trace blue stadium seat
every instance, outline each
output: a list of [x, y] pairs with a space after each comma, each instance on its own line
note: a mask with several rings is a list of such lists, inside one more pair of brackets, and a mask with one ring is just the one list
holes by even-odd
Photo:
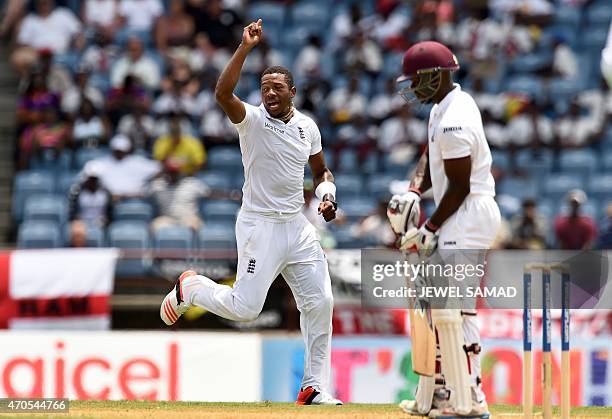
[[[242, 190], [245, 181], [244, 172], [240, 170], [232, 179], [232, 183], [231, 185], [232, 189], [238, 190]], [[312, 176], [310, 173], [310, 178], [312, 178]], [[310, 168], [309, 167], [308, 164], [306, 167]]]
[[50, 172], [28, 171], [24, 171], [16, 174], [14, 179], [12, 199], [12, 214], [14, 219], [18, 221], [22, 219], [23, 211], [23, 207], [27, 198], [31, 195], [40, 194], [49, 194], [54, 192], [54, 178]]
[[510, 66], [510, 70], [515, 73], [531, 73], [540, 70], [544, 68], [551, 62], [552, 58], [552, 54], [547, 51], [543, 52], [536, 52], [524, 55], [520, 55], [511, 62]]
[[231, 225], [225, 224], [217, 224], [213, 225], [207, 225], [200, 229], [198, 233], [198, 239], [200, 248], [205, 249], [210, 249], [227, 250], [236, 249], [236, 242], [234, 230]]
[[539, 214], [547, 220], [550, 221], [554, 220], [554, 217], [559, 206], [557, 202], [549, 199], [537, 199], [537, 210]]
[[535, 98], [541, 98], [543, 95], [543, 91], [544, 91], [542, 82], [536, 77], [532, 75], [526, 76], [520, 75], [522, 76], [515, 76], [507, 79], [505, 88], [508, 92], [519, 93], [523, 93], [528, 94]]
[[283, 47], [287, 49], [292, 47], [298, 51], [307, 44], [308, 38], [310, 35], [315, 34], [319, 31], [317, 27], [313, 27], [313, 25], [304, 23], [299, 23], [301, 24], [293, 25], [285, 30], [284, 30], [281, 36], [282, 42]]
[[389, 196], [391, 195], [390, 190], [390, 186], [392, 181], [400, 178], [391, 175], [383, 174], [378, 174], [370, 177], [367, 183], [367, 187], [366, 188], [370, 195], [371, 195], [377, 199]]
[[210, 169], [233, 171], [242, 169], [242, 159], [240, 151], [237, 147], [224, 146], [220, 146], [212, 149], [209, 154], [208, 159]]
[[340, 167], [337, 169], [345, 173], [354, 173], [359, 171], [359, 164], [358, 160], [357, 155], [354, 151], [349, 149], [350, 150], [345, 150], [340, 154], [339, 165]]
[[585, 183], [583, 177], [577, 174], [560, 173], [544, 179], [541, 192], [545, 197], [555, 200], [560, 200], [572, 189], [583, 189]]
[[[110, 224], [108, 228], [108, 242], [109, 246], [123, 249], [144, 251], [150, 247], [150, 237], [147, 223], [142, 222], [122, 221], [118, 221]], [[150, 268], [151, 264], [149, 259], [142, 257], [128, 257], [117, 261], [116, 275], [121, 276], [141, 276], [146, 274]]]
[[81, 170], [85, 165], [88, 161], [92, 160], [109, 155], [110, 151], [106, 148], [84, 148], [76, 151], [75, 158], [75, 170]]
[[498, 150], [492, 150], [492, 166], [504, 171], [510, 170], [510, 158], [508, 153], [504, 151]]
[[556, 103], [561, 101], [570, 102], [576, 95], [580, 89], [579, 82], [574, 80], [560, 79], [555, 79], [550, 82], [548, 89], [548, 93], [549, 99], [551, 103]]
[[516, 162], [517, 168], [527, 171], [533, 175], [540, 176], [549, 172], [552, 170], [554, 162], [554, 156], [551, 150], [547, 149], [541, 149], [536, 151], [530, 150], [522, 150], [516, 154]]
[[608, 152], [604, 152], [602, 156], [601, 157], [601, 170], [604, 172], [612, 173], [612, 153]]
[[394, 162], [391, 154], [385, 154], [383, 157], [383, 162], [384, 172], [388, 173], [394, 176], [398, 179], [405, 179], [407, 175], [411, 169], [411, 165], [405, 162], [400, 163]]
[[567, 24], [555, 24], [544, 29], [539, 41], [539, 47], [543, 49], [549, 49], [553, 47], [554, 41], [555, 39], [559, 38], [569, 46], [575, 49], [578, 39], [577, 35], [579, 27], [575, 25]]
[[337, 188], [337, 194], [340, 199], [344, 199], [348, 197], [352, 197], [361, 195], [363, 187], [363, 183], [359, 175], [343, 174], [338, 174], [334, 176], [335, 181], [334, 182]]
[[256, 21], [261, 18], [265, 24], [264, 30], [267, 30], [268, 25], [275, 25], [280, 26], [284, 25], [286, 6], [273, 2], [259, 2], [249, 5], [248, 10], [248, 17], [250, 21]]
[[[105, 233], [104, 229], [98, 226], [88, 225], [86, 233], [86, 247], [98, 248], [105, 246]], [[71, 236], [70, 232], [71, 230], [71, 226], [68, 222], [64, 227], [64, 243], [69, 244]]]
[[597, 198], [602, 200], [609, 199], [612, 195], [612, 174], [608, 173], [609, 174], [593, 175], [588, 183], [587, 194], [591, 197]]
[[564, 5], [556, 5], [555, 8], [554, 23], [564, 25], [571, 25], [577, 27], [580, 23], [581, 17], [581, 13], [582, 9], [580, 7], [576, 7]]
[[231, 173], [222, 171], [206, 171], [198, 174], [197, 177], [199, 179], [211, 188], [217, 190], [229, 190], [232, 188]]
[[121, 201], [115, 204], [113, 208], [113, 221], [139, 221], [148, 223], [153, 219], [154, 213], [153, 206], [148, 202], [137, 199], [131, 199], [129, 200]]
[[603, 4], [599, 5], [590, 6], [586, 12], [586, 21], [587, 27], [599, 26], [608, 28], [612, 19], [612, 5], [608, 4], [606, 5]]
[[376, 202], [369, 197], [365, 198], [351, 198], [343, 199], [339, 207], [350, 223], [358, 221], [363, 218], [371, 214], [375, 210], [376, 206]]
[[294, 24], [298, 23], [301, 24], [311, 24], [313, 28], [321, 30], [327, 26], [331, 13], [329, 7], [322, 7], [309, 1], [302, 1], [292, 6], [290, 10], [291, 22]]
[[54, 150], [47, 150], [39, 155], [33, 156], [30, 160], [29, 167], [34, 170], [52, 170], [63, 171], [71, 169], [72, 165], [73, 154], [71, 150], [65, 149], [58, 157], [56, 155]]
[[79, 172], [71, 171], [67, 171], [59, 173], [55, 191], [55, 192], [65, 197], [69, 195], [70, 189], [73, 185], [79, 181]]
[[500, 182], [498, 189], [499, 193], [513, 196], [521, 200], [527, 198], [536, 198], [538, 195], [538, 187], [536, 179], [532, 178], [527, 178], [509, 177]]
[[240, 210], [240, 205], [234, 201], [222, 200], [206, 200], [202, 202], [200, 211], [205, 223], [217, 223], [217, 222], [234, 224], [239, 210]]
[[187, 250], [186, 257], [190, 257], [189, 252], [195, 248], [195, 240], [192, 228], [184, 226], [170, 226], [168, 227], [160, 228], [153, 233], [153, 245], [156, 250]]
[[607, 27], [603, 28], [594, 28], [589, 30], [585, 30], [582, 34], [580, 41], [580, 48], [586, 50], [590, 51], [593, 53], [601, 54], [601, 51], [605, 45], [607, 38], [608, 32], [608, 28]]
[[562, 171], [566, 171], [579, 172], [586, 175], [595, 172], [597, 169], [597, 155], [592, 149], [579, 149], [577, 150], [567, 150], [562, 153], [560, 157], [560, 167]]
[[63, 196], [50, 194], [40, 195], [30, 195], [26, 201], [24, 207], [24, 221], [50, 221], [62, 225], [67, 221], [68, 215], [66, 200]]
[[62, 246], [62, 239], [59, 225], [50, 221], [28, 221], [21, 224], [18, 231], [17, 247], [27, 249], [56, 248]]
[[334, 237], [337, 242], [337, 249], [359, 249], [368, 247], [369, 243], [367, 240], [353, 237], [349, 227], [343, 228], [334, 231]]
[[498, 204], [501, 213], [504, 218], [509, 219], [521, 212], [521, 199], [515, 196], [508, 194], [499, 194], [494, 198]]

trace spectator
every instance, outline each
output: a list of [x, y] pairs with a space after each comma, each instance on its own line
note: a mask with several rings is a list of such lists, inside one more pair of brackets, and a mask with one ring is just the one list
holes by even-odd
[[150, 151], [152, 147], [151, 141], [155, 135], [155, 122], [152, 116], [148, 115], [144, 106], [138, 102], [134, 102], [130, 112], [122, 117], [118, 125], [117, 131], [130, 139], [135, 150], [141, 150]]
[[532, 146], [537, 147], [541, 145], [550, 145], [554, 140], [554, 129], [553, 122], [542, 113], [535, 100], [529, 100], [520, 114], [511, 119], [507, 126], [507, 136], [510, 140], [511, 146], [518, 148]]
[[512, 232], [511, 247], [517, 249], [542, 250], [546, 248], [546, 226], [545, 221], [541, 215], [537, 212], [535, 200], [531, 199], [527, 199], [523, 201], [522, 208], [523, 212], [515, 216], [511, 221], [511, 228]]
[[583, 114], [583, 110], [578, 101], [573, 100], [567, 113], [559, 118], [555, 123], [555, 133], [557, 137], [558, 144], [562, 147], [566, 148], [587, 146], [596, 142], [603, 133], [604, 125], [604, 120], [602, 116], [595, 113], [587, 114]]
[[237, 144], [237, 132], [235, 127], [222, 111], [218, 108], [215, 107], [205, 113], [200, 126], [200, 132], [203, 138], [206, 148], [217, 145]]
[[366, 73], [373, 79], [377, 77], [381, 70], [383, 63], [383, 58], [379, 46], [367, 38], [363, 32], [358, 31], [353, 38], [350, 46], [347, 50], [344, 59], [345, 71], [350, 74], [357, 74]]
[[393, 156], [392, 160], [399, 163], [402, 162], [409, 163], [418, 155], [419, 145], [427, 143], [427, 127], [426, 123], [413, 117], [411, 107], [405, 105], [398, 108], [397, 115], [388, 119], [381, 124], [378, 145], [379, 152]]
[[202, 167], [206, 160], [206, 153], [204, 148], [199, 140], [183, 132], [181, 128], [180, 116], [176, 114], [170, 116], [169, 121], [169, 133], [157, 139], [154, 144], [153, 151], [153, 155], [155, 159], [163, 162], [169, 159], [180, 164], [180, 173], [187, 175], [192, 175]]
[[604, 227], [601, 232], [599, 236], [597, 245], [596, 249], [612, 249], [612, 203], [609, 203], [607, 207], [606, 214], [606, 218], [604, 223]]
[[23, 169], [27, 168], [31, 157], [37, 157], [49, 161], [57, 160], [58, 156], [62, 153], [64, 149], [71, 141], [71, 133], [70, 126], [59, 119], [58, 110], [52, 106], [48, 106], [42, 110], [42, 120], [26, 129], [21, 138], [20, 168]]
[[213, 46], [217, 48], [227, 48], [232, 49], [237, 45], [238, 39], [237, 34], [242, 28], [242, 22], [238, 15], [232, 10], [224, 8], [222, 0], [208, 0], [205, 2], [199, 2], [195, 5], [190, 3], [186, 7], [187, 13], [195, 18], [196, 30], [197, 33], [203, 32], [207, 34]]
[[152, 109], [157, 115], [164, 115], [173, 112], [182, 113], [193, 117], [198, 116], [198, 105], [196, 97], [194, 96], [195, 90], [190, 84], [189, 80], [183, 81], [177, 79], [173, 79], [169, 90], [161, 94], [153, 104]]
[[337, 139], [335, 146], [335, 162], [334, 166], [337, 167], [340, 158], [339, 156], [345, 149], [351, 149], [356, 152], [358, 161], [361, 166], [364, 163], [367, 157], [372, 151], [376, 149], [376, 142], [378, 135], [378, 127], [368, 123], [367, 118], [363, 115], [355, 115], [350, 124], [345, 124], [338, 130]]
[[352, 2], [348, 12], [342, 12], [335, 16], [332, 23], [332, 34], [331, 45], [334, 51], [338, 51], [342, 50], [349, 40], [355, 30], [364, 30], [364, 24], [363, 26], [364, 19], [363, 12], [359, 3], [360, 2]]
[[391, 247], [395, 244], [396, 236], [392, 229], [387, 217], [387, 212], [388, 198], [380, 200], [374, 213], [368, 216], [359, 223], [353, 226], [351, 231], [353, 236], [360, 239], [365, 239], [373, 245]]
[[81, 5], [81, 19], [87, 28], [92, 33], [100, 33], [107, 37], [112, 37], [121, 27], [121, 19], [119, 13], [119, 4], [117, 0], [84, 0]]
[[359, 90], [359, 79], [353, 76], [349, 81], [347, 86], [339, 87], [331, 91], [327, 100], [327, 104], [330, 115], [331, 121], [338, 124], [348, 122], [356, 115], [365, 115], [367, 99]]
[[35, 0], [35, 12], [27, 15], [21, 23], [17, 38], [18, 46], [12, 56], [12, 62], [19, 74], [24, 74], [29, 66], [36, 61], [38, 55], [37, 50], [48, 49], [56, 53], [67, 53], [74, 38], [80, 33], [81, 25], [77, 17], [68, 8], [56, 7], [54, 0]]
[[157, 90], [160, 85], [160, 70], [158, 64], [146, 55], [143, 42], [137, 37], [131, 37], [127, 43], [126, 54], [123, 56], [113, 65], [111, 73], [111, 80], [113, 87], [119, 87], [127, 75], [131, 75], [137, 77], [144, 87], [152, 91]]
[[186, 176], [181, 173], [182, 162], [169, 158], [164, 161], [164, 170], [162, 176], [158, 177], [151, 181], [147, 194], [153, 199], [160, 215], [154, 219], [151, 226], [155, 230], [170, 226], [180, 225], [189, 227], [196, 231], [201, 227], [203, 223], [198, 211], [199, 199], [208, 197], [211, 193], [210, 188], [200, 180], [191, 176]]
[[365, 21], [363, 25], [369, 29], [365, 33], [371, 33], [372, 37], [377, 41], [379, 45], [386, 47], [394, 45], [401, 36], [404, 29], [409, 23], [408, 15], [403, 7], [398, 0], [378, 0], [376, 6], [376, 14]]
[[307, 45], [302, 48], [295, 59], [294, 70], [294, 76], [300, 79], [308, 77], [315, 79], [321, 78], [321, 59], [322, 43], [319, 36], [310, 34], [308, 38]]
[[96, 33], [93, 37], [92, 43], [86, 49], [81, 59], [81, 65], [90, 69], [93, 74], [103, 75], [106, 79], [111, 70], [111, 64], [116, 60], [119, 55], [119, 50], [118, 46], [112, 43], [112, 37], [106, 35], [102, 33]]
[[121, 0], [119, 6], [119, 13], [121, 20], [125, 25], [128, 30], [144, 32], [151, 32], [157, 20], [164, 13], [163, 5], [161, 0]]
[[106, 144], [110, 135], [110, 124], [107, 118], [99, 113], [91, 101], [85, 98], [82, 102], [77, 116], [74, 122], [72, 138], [75, 147], [88, 147], [95, 148], [102, 144]]
[[555, 221], [555, 233], [557, 242], [561, 249], [574, 250], [586, 250], [591, 248], [597, 237], [597, 232], [594, 220], [587, 216], [581, 214], [581, 206], [587, 201], [587, 196], [582, 190], [574, 189], [567, 194], [566, 200], [569, 206], [569, 215], [559, 215]]
[[27, 0], [7, 0], [3, 6], [3, 15], [2, 19], [0, 23], [0, 37], [10, 36], [17, 25], [25, 14], [28, 2]]
[[41, 71], [46, 80], [47, 85], [50, 90], [55, 92], [62, 93], [73, 87], [72, 78], [70, 73], [64, 65], [57, 64], [53, 62], [54, 53], [49, 49], [39, 50], [39, 59], [38, 59]]
[[552, 74], [565, 79], [574, 79], [577, 77], [579, 68], [577, 56], [572, 49], [562, 37], [558, 36], [554, 40], [553, 49], [554, 53], [552, 63]]
[[42, 110], [48, 108], [55, 108], [59, 107], [59, 95], [49, 90], [45, 79], [40, 67], [33, 67], [26, 82], [27, 84], [24, 94], [18, 99], [17, 112], [17, 119], [20, 125], [20, 130], [29, 124], [37, 123], [42, 121]]
[[600, 63], [601, 73], [607, 84], [609, 88], [612, 88], [612, 20], [608, 31], [608, 36], [605, 48], [602, 52]]
[[127, 113], [129, 113], [134, 106], [138, 105], [148, 110], [150, 106], [150, 100], [148, 94], [141, 86], [138, 79], [130, 75], [126, 76], [122, 87], [112, 89], [109, 93], [106, 104], [107, 112], [113, 124], [116, 125], [121, 117]]
[[393, 77], [386, 80], [383, 91], [375, 94], [369, 103], [368, 116], [376, 122], [381, 122], [390, 117], [395, 110], [405, 105], [405, 101], [397, 93], [397, 88], [395, 78]]
[[80, 107], [83, 99], [86, 99], [90, 101], [96, 109], [102, 109], [104, 105], [104, 97], [101, 91], [90, 82], [90, 69], [82, 64], [75, 73], [74, 77], [74, 81], [70, 87], [62, 93], [61, 107], [62, 111], [72, 117], [73, 117]]
[[265, 36], [259, 43], [256, 49], [253, 50], [248, 56], [243, 68], [246, 74], [251, 74], [259, 78], [265, 69], [269, 67], [283, 65], [281, 54], [277, 50], [272, 49]]
[[210, 72], [216, 74], [220, 73], [231, 56], [226, 49], [217, 49], [210, 41], [210, 39], [206, 33], [200, 32], [195, 36], [195, 47], [191, 52], [189, 60], [189, 63], [193, 71], [201, 73]]
[[100, 180], [102, 184], [112, 195], [114, 201], [135, 197], [141, 197], [149, 180], [160, 172], [160, 164], [155, 161], [139, 155], [131, 154], [132, 146], [129, 138], [121, 134], [117, 134], [110, 142], [111, 155], [92, 160], [99, 164], [100, 172]]
[[70, 241], [73, 247], [85, 247], [87, 238], [87, 229], [93, 227], [105, 228], [111, 219], [112, 211], [112, 198], [110, 192], [101, 185], [100, 178], [102, 168], [94, 162], [90, 162], [84, 167], [82, 180], [72, 186], [70, 190], [69, 197]]
[[157, 49], [161, 54], [171, 56], [174, 54], [178, 54], [182, 56], [189, 54], [188, 50], [195, 34], [195, 23], [193, 17], [186, 13], [184, 0], [171, 0], [168, 13], [160, 17], [155, 32], [155, 41]]

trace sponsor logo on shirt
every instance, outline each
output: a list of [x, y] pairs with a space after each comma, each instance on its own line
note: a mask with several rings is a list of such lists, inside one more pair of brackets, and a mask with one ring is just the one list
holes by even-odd
[[443, 128], [443, 133], [452, 132], [461, 131], [462, 129], [462, 127], [445, 127], [447, 128]]
[[285, 129], [281, 129], [268, 122], [264, 122], [264, 127], [267, 129], [269, 129], [279, 134], [283, 134], [285, 133]]
[[253, 258], [252, 257], [249, 261], [247, 269], [247, 273], [254, 274], [256, 262], [257, 261]]
[[300, 139], [306, 141], [306, 137], [303, 129], [304, 128], [298, 127]]
[[449, 245], [454, 246], [456, 245], [456, 241], [446, 241], [442, 244], [446, 246]]

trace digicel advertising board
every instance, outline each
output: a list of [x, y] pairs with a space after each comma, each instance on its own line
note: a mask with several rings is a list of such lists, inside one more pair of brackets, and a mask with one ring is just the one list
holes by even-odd
[[148, 332], [20, 332], [0, 332], [0, 397], [52, 397], [85, 400], [91, 399], [104, 400], [118, 399], [141, 400], [230, 401], [258, 401], [261, 393], [261, 341], [257, 335], [246, 334]]

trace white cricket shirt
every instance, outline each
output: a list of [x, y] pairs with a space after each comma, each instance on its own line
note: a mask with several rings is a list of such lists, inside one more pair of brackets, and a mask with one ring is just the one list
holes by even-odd
[[495, 196], [495, 184], [491, 171], [492, 157], [485, 136], [481, 116], [476, 103], [470, 95], [462, 91], [459, 85], [455, 83], [455, 88], [438, 104], [434, 105], [430, 113], [428, 129], [429, 149], [429, 167], [435, 204], [439, 204], [448, 186], [448, 181], [444, 169], [443, 160], [471, 156], [470, 194]]
[[248, 211], [255, 212], [265, 215], [273, 215], [296, 214], [300, 212], [304, 202], [303, 196], [304, 168], [310, 156], [322, 151], [320, 132], [314, 121], [295, 109], [293, 118], [286, 124], [270, 116], [262, 104], [258, 107], [245, 103], [246, 115], [244, 120], [234, 126], [238, 129], [245, 181], [242, 189], [243, 193], [242, 208]]

